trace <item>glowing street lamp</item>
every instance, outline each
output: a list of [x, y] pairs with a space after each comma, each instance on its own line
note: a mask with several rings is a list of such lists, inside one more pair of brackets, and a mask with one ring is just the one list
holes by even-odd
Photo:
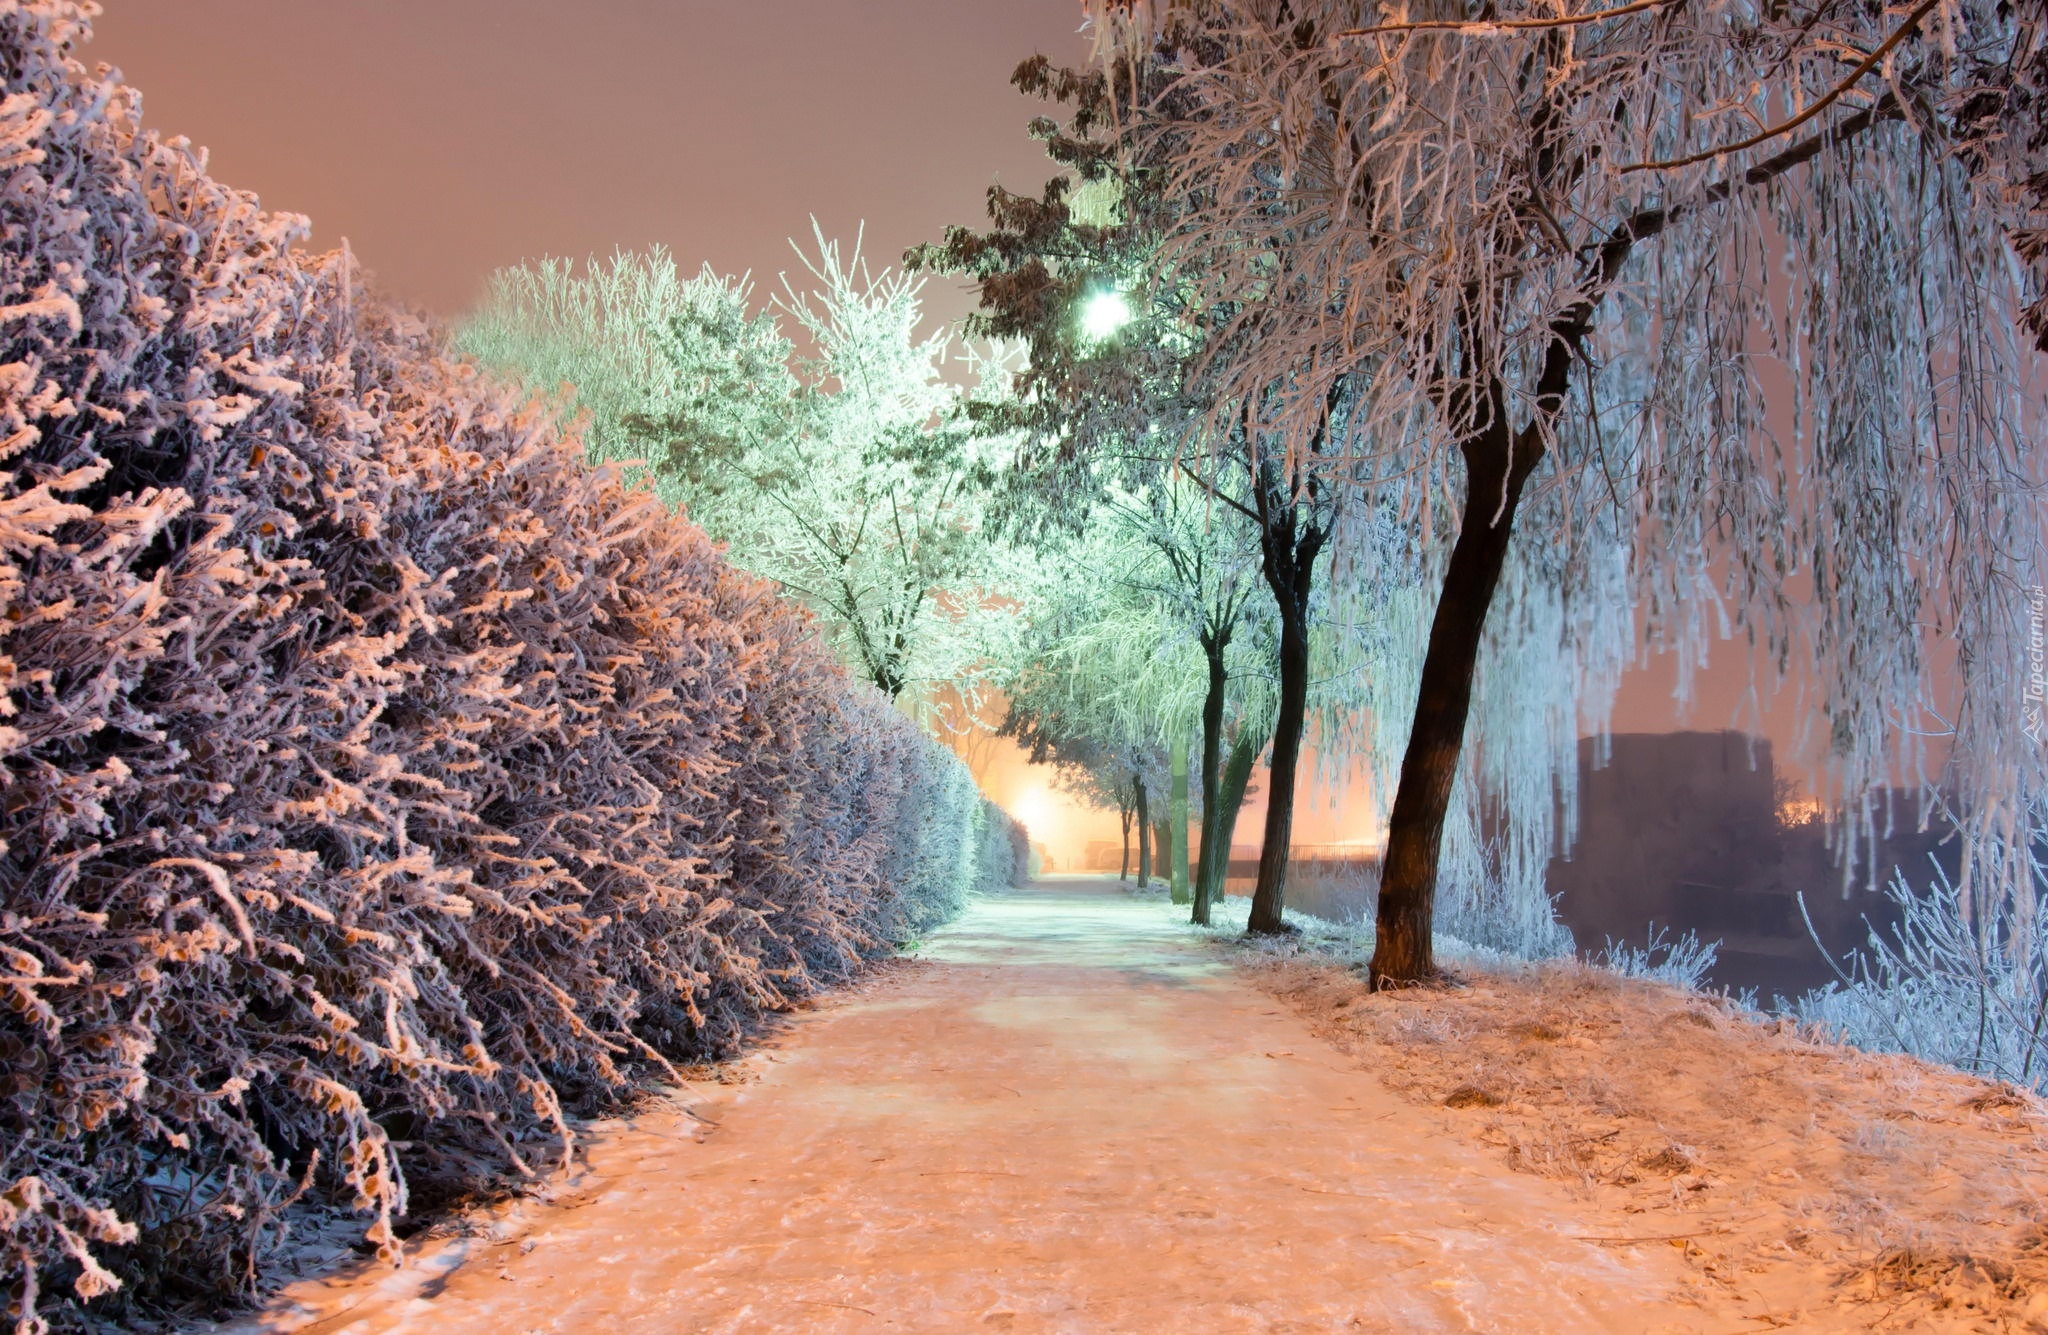
[[1093, 294], [1083, 308], [1081, 318], [1082, 331], [1092, 341], [1107, 340], [1133, 319], [1133, 311], [1124, 296], [1114, 289], [1106, 289]]

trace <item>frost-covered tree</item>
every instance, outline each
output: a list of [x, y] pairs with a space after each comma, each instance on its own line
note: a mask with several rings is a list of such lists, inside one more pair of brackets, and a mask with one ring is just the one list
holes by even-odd
[[1135, 811], [1133, 786], [1126, 780], [1133, 767], [1092, 752], [1085, 763], [1061, 760], [1055, 779], [1055, 788], [1091, 809], [1116, 812], [1119, 818], [1121, 849], [1119, 881], [1129, 880], [1134, 869], [1132, 839]]
[[1040, 581], [1025, 598], [1027, 628], [1000, 677], [1009, 708], [1003, 730], [1025, 744], [1034, 760], [1094, 771], [1104, 787], [1127, 786], [1140, 832], [1140, 868], [1150, 868], [1147, 850], [1156, 838], [1158, 861], [1177, 903], [1189, 902], [1191, 878], [1186, 847], [1189, 737], [1196, 724], [1201, 675], [1194, 637], [1149, 583], [1154, 552], [1127, 523], [1131, 515], [1111, 512], [1070, 539], [1042, 565]]
[[[1314, 469], [1272, 446], [1271, 414], [1278, 384], [1236, 394], [1232, 413], [1220, 412], [1215, 368], [1259, 335], [1240, 324], [1244, 296], [1207, 289], [1164, 261], [1162, 241], [1178, 224], [1179, 204], [1157, 188], [1158, 169], [1121, 138], [1116, 81], [1101, 74], [1060, 70], [1038, 57], [1022, 65], [1013, 78], [1019, 89], [1069, 106], [1066, 125], [1040, 118], [1032, 127], [1065, 171], [1037, 199], [991, 190], [989, 232], [950, 228], [944, 243], [913, 251], [912, 263], [971, 276], [981, 296], [980, 329], [1028, 342], [1017, 410], [1007, 418], [1030, 436], [1011, 494], [1059, 524], [1091, 511], [1113, 487], [1157, 496], [1168, 486], [1194, 485], [1206, 498], [1200, 509], [1207, 530], [1245, 533], [1273, 613], [1272, 775], [1251, 928], [1280, 931], [1298, 769], [1308, 724], [1316, 580], [1346, 498], [1341, 458]], [[1220, 816], [1220, 725], [1207, 729], [1203, 766], [1210, 811]], [[1315, 450], [1334, 450], [1346, 407], [1341, 389], [1325, 397], [1324, 430], [1311, 441]], [[1229, 637], [1218, 628], [1210, 661], [1214, 679]], [[1227, 856], [1200, 880], [1213, 890]], [[1125, 70], [1144, 83], [1149, 72], [1130, 65]]]
[[1134, 871], [1140, 887], [1150, 886], [1157, 849], [1162, 867], [1166, 854], [1155, 841], [1154, 803], [1167, 790], [1168, 758], [1158, 745], [1103, 740], [1120, 733], [1089, 714], [1095, 702], [1076, 695], [1058, 672], [1029, 666], [1006, 680], [1005, 711], [997, 732], [1019, 743], [1031, 763], [1054, 766], [1057, 786], [1090, 807], [1119, 812], [1123, 843], [1123, 877]]
[[[565, 404], [590, 415], [593, 450], [606, 457], [644, 460], [660, 492], [727, 545], [731, 560], [771, 578], [818, 614], [842, 659], [891, 696], [919, 705], [942, 685], [972, 695], [987, 650], [980, 637], [1008, 606], [997, 598], [1007, 559], [987, 538], [984, 517], [986, 489], [1011, 447], [1006, 437], [976, 429], [959, 409], [964, 390], [947, 375], [962, 358], [947, 335], [922, 332], [921, 277], [880, 269], [818, 234], [802, 282], [789, 280], [769, 309], [756, 309], [750, 283], [709, 272], [683, 281], [667, 254], [622, 255], [580, 273], [557, 260], [496, 275], [489, 298], [463, 333], [466, 348], [542, 387], [566, 386]], [[1003, 377], [1001, 365], [968, 353], [985, 386]], [[799, 357], [781, 326], [788, 321], [810, 349]]]
[[[606, 262], [578, 267], [557, 258], [492, 274], [485, 298], [458, 331], [461, 347], [488, 365], [509, 369], [547, 394], [561, 394], [564, 408], [585, 415], [584, 445], [595, 460], [634, 464], [673, 506], [702, 501], [705, 486], [695, 470], [702, 459], [733, 457], [784, 432], [798, 385], [791, 363], [792, 349], [773, 312], [759, 309], [751, 280], [718, 275], [707, 266], [687, 280], [667, 251], [657, 247], [643, 253], [619, 252]], [[671, 426], [665, 434], [648, 429], [657, 420]]]
[[[1153, 71], [1127, 82], [1125, 136], [1187, 213], [1165, 243], [1168, 271], [1221, 298], [1241, 298], [1239, 355], [1212, 363], [1219, 421], [1260, 400], [1289, 467], [1321, 469], [1326, 452], [1395, 507], [1416, 569], [1438, 580], [1390, 823], [1373, 976], [1383, 984], [1433, 977], [1431, 933], [1445, 821], [1468, 761], [1464, 738], [1516, 527], [1525, 595], [1564, 606], [1576, 647], [1516, 686], [1539, 711], [1577, 692], [1576, 668], [1643, 634], [1696, 660], [1716, 603], [1821, 704], [1836, 804], [1854, 811], [1900, 774], [1954, 805], [1968, 846], [1960, 912], [1996, 929], [1986, 947], [2033, 956], [2038, 883], [2026, 846], [2043, 824], [2044, 755], [2020, 728], [2023, 589], [2042, 578], [2040, 419], [2012, 318], [2026, 304], [2000, 226], [1942, 125], [1985, 72], [2032, 66], [2041, 32], [2005, 8], [1966, 3], [1894, 13], [1869, 5], [1631, 4], [1613, 7], [1389, 6], [1366, 0], [1201, 0], [1142, 7], [1101, 0], [1092, 7], [1117, 68]], [[1630, 596], [1595, 605], [1589, 596], [1620, 552]], [[1945, 773], [1924, 776], [1922, 736], [1950, 734]], [[1332, 396], [1347, 400], [1341, 448], [1327, 446]], [[1765, 362], [1781, 368], [1790, 399], [1769, 400]], [[1811, 584], [1808, 606], [1786, 593], [1795, 580]]]
[[[1191, 635], [1203, 663], [1197, 775], [1202, 823], [1189, 897], [1193, 921], [1206, 926], [1226, 868], [1235, 805], [1224, 803], [1226, 727], [1232, 704], [1230, 688], [1235, 667], [1243, 698], [1247, 668], [1243, 649], [1262, 644], [1268, 629], [1261, 600], [1259, 552], [1256, 537], [1233, 515], [1210, 503], [1208, 492], [1170, 474], [1143, 499], [1110, 494], [1098, 518], [1136, 540], [1139, 558], [1120, 573], [1131, 590], [1156, 606], [1183, 641]], [[1253, 729], [1240, 727], [1236, 750], [1257, 752]], [[1184, 783], [1188, 771], [1184, 756], [1174, 767], [1174, 782]], [[1257, 703], [1239, 698], [1237, 713], [1257, 710]], [[1174, 813], [1176, 833], [1185, 830], [1185, 811]]]
[[[1230, 837], [1257, 758], [1271, 735], [1275, 692], [1272, 614], [1262, 592], [1256, 538], [1226, 510], [1218, 514], [1206, 489], [1169, 474], [1153, 493], [1138, 495], [1110, 489], [1068, 529], [1054, 529], [1040, 558], [1040, 585], [1025, 599], [1024, 634], [1003, 681], [1011, 706], [1009, 731], [1034, 743], [1034, 759], [1049, 759], [1096, 774], [1099, 788], [1128, 790], [1131, 806], [1154, 810], [1163, 785], [1146, 777], [1145, 765], [1109, 764], [1101, 758], [1157, 753], [1163, 757], [1164, 831], [1175, 902], [1190, 903], [1194, 921], [1206, 924], [1227, 872]], [[1192, 855], [1183, 844], [1191, 813], [1200, 824]]]

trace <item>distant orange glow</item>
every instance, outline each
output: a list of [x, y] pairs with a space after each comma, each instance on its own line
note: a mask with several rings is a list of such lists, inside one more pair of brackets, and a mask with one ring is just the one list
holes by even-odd
[[1058, 870], [1075, 870], [1082, 866], [1090, 843], [1116, 843], [1121, 839], [1117, 812], [1091, 809], [1054, 786], [1057, 775], [1052, 766], [1030, 764], [1024, 751], [1014, 741], [982, 733], [966, 746], [956, 746], [968, 761], [983, 792], [1026, 826], [1031, 841]]
[[1023, 823], [1041, 841], [1054, 842], [1060, 839], [1067, 821], [1067, 813], [1056, 806], [1054, 796], [1049, 788], [1040, 783], [1023, 787], [1012, 795], [1008, 807], [1010, 814]]
[[1827, 810], [1818, 799], [1810, 797], [1795, 797], [1782, 802], [1778, 805], [1776, 813], [1779, 824], [1788, 827], [1808, 825], [1824, 819]]
[[[1056, 870], [1080, 870], [1092, 863], [1114, 870], [1122, 838], [1117, 812], [1089, 808], [1058, 787], [1058, 772], [1050, 765], [1032, 765], [1018, 744], [984, 729], [958, 736], [953, 747], [967, 760], [982, 791], [1025, 825], [1033, 844]], [[1293, 831], [1293, 845], [1376, 851], [1384, 847], [1387, 826], [1372, 808], [1370, 781], [1357, 764], [1341, 789], [1317, 779], [1314, 755], [1304, 757]], [[1264, 789], [1269, 779], [1261, 767], [1252, 776], [1258, 791], [1242, 808], [1231, 843], [1238, 856], [1256, 856], [1265, 817]], [[999, 701], [983, 713], [1000, 717]]]

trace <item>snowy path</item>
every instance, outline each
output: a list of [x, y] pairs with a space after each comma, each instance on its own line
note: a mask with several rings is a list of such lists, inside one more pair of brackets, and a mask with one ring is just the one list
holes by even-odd
[[520, 1205], [497, 1219], [496, 1235], [436, 1243], [408, 1268], [301, 1282], [258, 1328], [336, 1335], [562, 1332], [1171, 1331], [1714, 1331], [1746, 1327], [1679, 1301], [1689, 1271], [1669, 1245], [1610, 1246], [1615, 1227], [1549, 1181], [1511, 1173], [1486, 1153], [1435, 1129], [1444, 1114], [1398, 1100], [1185, 934], [1166, 905], [1129, 899], [1103, 883], [1065, 879], [980, 904], [929, 942], [918, 961], [804, 1015], [752, 1062], [758, 1081], [685, 1091], [714, 1132], [674, 1108], [654, 1110], [602, 1140], [567, 1201]]

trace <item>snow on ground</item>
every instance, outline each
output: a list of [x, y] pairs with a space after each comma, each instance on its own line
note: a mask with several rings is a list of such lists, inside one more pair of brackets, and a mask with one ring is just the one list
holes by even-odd
[[[1777, 1189], [1729, 1174], [1746, 1161], [1714, 1122], [1671, 1121], [1657, 1143], [1687, 1157], [1640, 1164], [1632, 1184], [1605, 1184], [1665, 1114], [1643, 1100], [1674, 1061], [1697, 1092], [1672, 1104], [1705, 1117], [1712, 1098], [1805, 1097], [1816, 1125], [1832, 1124], [1814, 1082], [1845, 1059], [1784, 1037], [1743, 1034], [1740, 1042], [1779, 1054], [1778, 1084], [1750, 1090], [1734, 1072], [1688, 1065], [1735, 1024], [1712, 1007], [1581, 981], [1482, 982], [1464, 992], [1364, 999], [1344, 971], [1312, 958], [1233, 957], [1178, 922], [1184, 910], [1118, 893], [1113, 882], [1060, 878], [974, 905], [910, 959], [801, 1015], [726, 1078], [678, 1088], [671, 1100], [601, 1129], [584, 1165], [539, 1197], [479, 1213], [413, 1248], [404, 1270], [340, 1269], [295, 1283], [267, 1313], [236, 1328], [324, 1335], [819, 1331], [1272, 1332], [1694, 1332], [1867, 1329], [1870, 1309], [1839, 1309], [1831, 1256], [1793, 1248], [1762, 1289], [1724, 1249]], [[1952, 1122], [1989, 1146], [2032, 1145], [2034, 1123], [2013, 1110], [1950, 1108], [1947, 1085], [1929, 1074], [1902, 1119], [1876, 1119], [1840, 1162], [1927, 1162]], [[1573, 1074], [1598, 1125], [1593, 1149], [1539, 1136], [1542, 1076], [1517, 1048], [1593, 1062], [1611, 1009], [1646, 1040], [1622, 1053], [1641, 1070]], [[1509, 1037], [1510, 987], [1526, 988], [1528, 1033]], [[1462, 1033], [1502, 1056], [1455, 1056]], [[1585, 1172], [1511, 1171], [1567, 1161], [1594, 1165]], [[1795, 1146], [1784, 1162], [1804, 1174], [1812, 1157]]]
[[2048, 1108], [2034, 1098], [1910, 1058], [1864, 1054], [1715, 998], [1562, 960], [1538, 965], [1459, 963], [1457, 987], [1372, 996], [1357, 971], [1371, 943], [1339, 930], [1312, 930], [1298, 941], [1235, 947], [1247, 975], [1309, 1022], [1316, 1034], [1410, 1102], [1410, 1112], [1464, 1144], [1485, 1147], [1500, 1166], [1558, 1182], [1585, 1205], [1630, 1218], [1622, 1234], [1665, 1240], [1712, 1289], [1707, 1306], [1753, 1299], [1755, 1310], [1812, 1330], [1833, 1319], [1863, 1330], [2048, 1331]]

